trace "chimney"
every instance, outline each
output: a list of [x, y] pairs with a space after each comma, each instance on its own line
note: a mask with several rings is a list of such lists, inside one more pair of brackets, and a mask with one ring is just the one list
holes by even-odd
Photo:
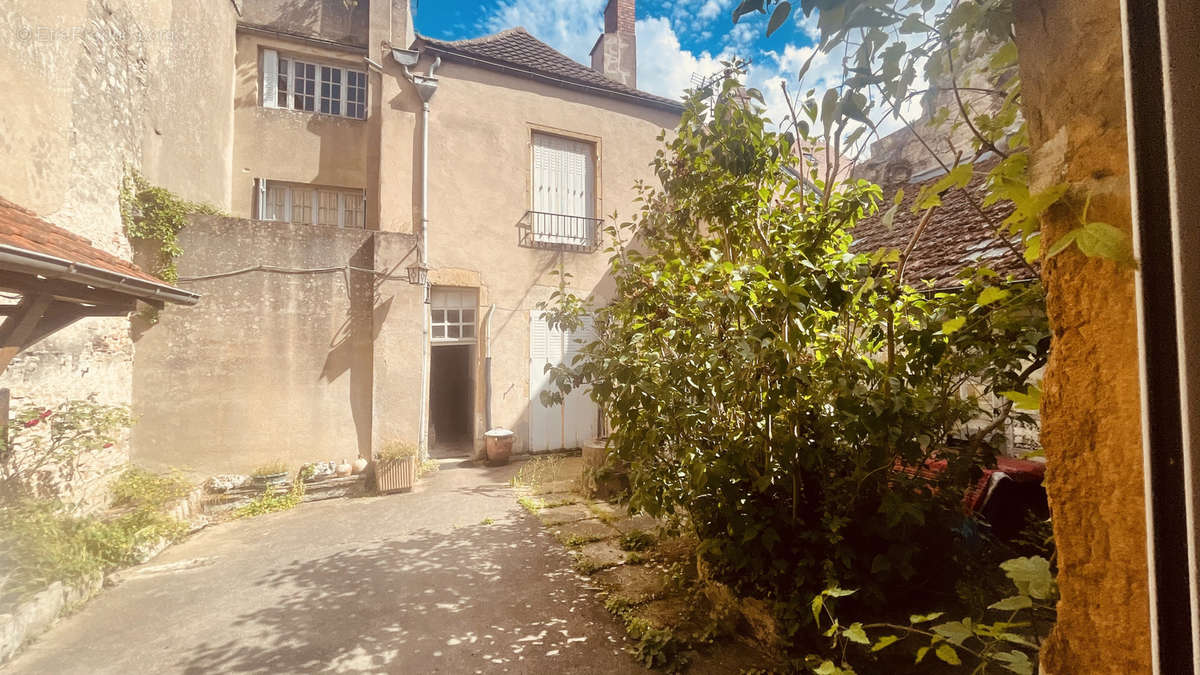
[[610, 79], [632, 88], [636, 87], [636, 46], [635, 25], [636, 19], [635, 0], [609, 0], [604, 14], [605, 22], [605, 31], [599, 38], [591, 52], [592, 68], [600, 72]]

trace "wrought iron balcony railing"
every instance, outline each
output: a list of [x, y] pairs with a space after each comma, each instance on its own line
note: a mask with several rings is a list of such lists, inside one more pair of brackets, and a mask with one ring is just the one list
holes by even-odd
[[519, 245], [523, 247], [557, 249], [580, 251], [595, 251], [600, 247], [602, 219], [529, 210], [525, 213], [518, 225]]

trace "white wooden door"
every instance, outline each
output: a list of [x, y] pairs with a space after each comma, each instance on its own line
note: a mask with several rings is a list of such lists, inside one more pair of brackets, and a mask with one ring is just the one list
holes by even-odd
[[580, 447], [596, 435], [597, 407], [588, 394], [588, 388], [576, 388], [566, 398], [562, 405], [546, 406], [541, 401], [540, 393], [544, 390], [552, 390], [549, 374], [544, 371], [547, 365], [569, 364], [582, 346], [594, 336], [590, 318], [585, 318], [585, 326], [577, 332], [567, 333], [550, 327], [544, 317], [544, 312], [534, 310], [531, 314], [530, 339], [531, 350], [530, 367], [530, 449], [535, 452]]

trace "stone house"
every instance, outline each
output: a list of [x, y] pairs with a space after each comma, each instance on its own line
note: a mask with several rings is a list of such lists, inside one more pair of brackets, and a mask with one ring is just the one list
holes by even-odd
[[[561, 407], [547, 408], [538, 401], [545, 365], [572, 356], [573, 338], [550, 330], [536, 309], [566, 274], [575, 293], [605, 295], [604, 218], [632, 216], [635, 180], [649, 178], [659, 133], [676, 125], [682, 104], [636, 90], [635, 0], [611, 0], [588, 68], [557, 52], [520, 28], [473, 40], [445, 42], [416, 34], [409, 2], [228, 0], [170, 4], [120, 0], [59, 0], [38, 8], [3, 9], [0, 19], [31, 41], [0, 47], [0, 61], [36, 103], [0, 102], [0, 133], [20, 160], [4, 168], [4, 195], [119, 255], [132, 254], [121, 233], [116, 194], [123, 172], [132, 167], [185, 198], [214, 205], [228, 217], [195, 216], [180, 234], [179, 286], [202, 296], [194, 307], [165, 309], [153, 325], [112, 318], [68, 332], [19, 358], [0, 384], [27, 398], [78, 397], [100, 387], [106, 400], [130, 404], [136, 417], [130, 453], [136, 463], [208, 473], [249, 469], [275, 459], [289, 463], [368, 456], [390, 441], [431, 442], [435, 453], [469, 454], [491, 426], [515, 430], [517, 452], [576, 447], [597, 432], [598, 412], [581, 392]], [[99, 329], [111, 338], [103, 350], [91, 336]], [[63, 378], [74, 388], [42, 385]], [[88, 361], [106, 359], [102, 374]]]

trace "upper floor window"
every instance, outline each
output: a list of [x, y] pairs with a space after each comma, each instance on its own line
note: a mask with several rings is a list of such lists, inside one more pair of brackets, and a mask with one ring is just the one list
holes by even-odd
[[548, 134], [534, 133], [532, 140], [532, 208], [527, 219], [528, 234], [526, 244], [535, 246], [554, 245], [589, 248], [595, 247], [599, 240], [599, 219], [595, 218], [595, 177], [594, 144]]
[[315, 63], [281, 55], [273, 49], [262, 52], [262, 103], [263, 107], [282, 108], [364, 119], [366, 99], [366, 73], [338, 66]]
[[260, 180], [259, 195], [259, 219], [305, 224], [360, 228], [365, 226], [365, 209], [362, 191], [341, 189], [318, 186]]

